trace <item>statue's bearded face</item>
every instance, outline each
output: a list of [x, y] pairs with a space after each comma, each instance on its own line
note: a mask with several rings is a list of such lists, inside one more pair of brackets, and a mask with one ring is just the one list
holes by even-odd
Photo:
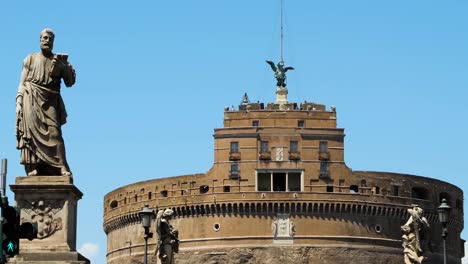
[[46, 52], [51, 52], [53, 48], [54, 37], [51, 33], [47, 32], [43, 32], [40, 37], [40, 44], [41, 50], [48, 51]]

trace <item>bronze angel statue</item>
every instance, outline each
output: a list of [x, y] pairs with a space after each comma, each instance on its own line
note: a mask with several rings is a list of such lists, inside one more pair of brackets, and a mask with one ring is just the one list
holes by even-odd
[[284, 67], [284, 63], [285, 62], [281, 61], [275, 67], [275, 64], [271, 61], [267, 61], [269, 60], [265, 61], [270, 65], [272, 69], [275, 73], [274, 75], [277, 81], [277, 86], [280, 87], [286, 87], [286, 72], [289, 70], [294, 70], [294, 68], [290, 66], [286, 67]]

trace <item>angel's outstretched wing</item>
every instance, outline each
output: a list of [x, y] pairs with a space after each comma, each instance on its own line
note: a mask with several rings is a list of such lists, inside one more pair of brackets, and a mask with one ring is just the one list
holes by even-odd
[[287, 72], [289, 70], [294, 70], [294, 68], [290, 66], [284, 68], [284, 72]]
[[267, 61], [269, 60], [265, 61], [271, 66], [272, 70], [276, 72], [277, 68], [273, 62], [271, 61]]

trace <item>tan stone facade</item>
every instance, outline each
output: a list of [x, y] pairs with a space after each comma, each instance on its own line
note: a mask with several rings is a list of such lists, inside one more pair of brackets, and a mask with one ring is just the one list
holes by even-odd
[[[177, 257], [179, 263], [236, 263], [235, 259], [245, 259], [246, 263], [282, 263], [284, 258], [296, 263], [403, 263], [400, 226], [408, 219], [407, 209], [416, 204], [423, 208], [431, 226], [430, 243], [433, 249], [431, 254], [427, 249], [428, 263], [440, 263], [442, 244], [436, 210], [441, 198], [447, 198], [453, 208], [449, 225], [452, 234], [448, 237], [448, 251], [451, 263], [459, 263], [464, 253], [460, 234], [463, 228], [463, 192], [458, 188], [448, 183], [424, 177], [394, 173], [353, 171], [344, 164], [344, 129], [336, 127], [336, 109], [326, 110], [324, 105], [304, 103], [299, 106], [292, 104], [282, 105], [270, 104], [265, 108], [260, 104], [240, 105], [238, 111], [224, 111], [224, 128], [215, 129], [214, 156], [214, 166], [205, 174], [187, 175], [146, 181], [128, 185], [108, 193], [104, 199], [104, 229], [107, 235], [107, 263], [129, 263], [143, 253], [143, 233], [138, 213], [146, 203], [152, 208], [172, 208], [176, 215], [173, 224], [180, 232], [181, 252]], [[150, 241], [150, 251], [154, 251], [155, 239]], [[366, 257], [370, 261], [361, 262], [360, 256]]]

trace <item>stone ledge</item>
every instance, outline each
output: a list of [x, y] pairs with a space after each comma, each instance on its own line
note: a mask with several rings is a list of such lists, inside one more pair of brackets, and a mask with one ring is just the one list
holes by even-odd
[[72, 192], [78, 199], [82, 198], [83, 194], [73, 183], [73, 178], [69, 176], [24, 176], [20, 177], [16, 177], [15, 184], [10, 184], [10, 190], [16, 194], [33, 191], [36, 192], [45, 192], [49, 193], [51, 192], [55, 193], [60, 192]]
[[17, 176], [15, 180], [15, 184], [26, 184], [45, 185], [62, 185], [73, 184], [73, 178], [69, 176]]
[[14, 263], [23, 264], [36, 263], [41, 264], [39, 263], [62, 264], [89, 264], [90, 262], [88, 259], [77, 252], [49, 252], [45, 253], [39, 252], [33, 252], [29, 253], [20, 253], [20, 255], [8, 260], [8, 263]]

